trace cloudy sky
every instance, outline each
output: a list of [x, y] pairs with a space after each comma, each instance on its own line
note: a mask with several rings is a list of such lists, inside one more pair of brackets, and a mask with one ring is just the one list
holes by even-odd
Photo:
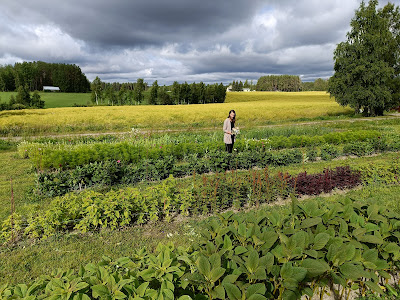
[[[300, 75], [304, 82], [333, 75], [333, 54], [336, 44], [346, 39], [350, 21], [360, 4], [360, 0], [185, 0], [34, 0], [0, 0], [0, 65], [24, 61], [40, 61], [78, 64], [91, 81], [98, 75], [103, 81], [134, 82], [141, 77], [151, 84], [155, 79], [161, 84], [170, 84], [174, 81], [183, 82], [220, 82], [227, 83], [233, 80], [257, 80], [261, 75], [280, 74]], [[400, 6], [400, 0], [390, 1]], [[380, 1], [383, 6], [388, 1]]]

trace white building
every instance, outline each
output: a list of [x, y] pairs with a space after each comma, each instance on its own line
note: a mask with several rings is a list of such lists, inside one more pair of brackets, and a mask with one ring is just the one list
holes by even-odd
[[60, 91], [60, 88], [59, 87], [51, 86], [43, 86], [43, 91]]

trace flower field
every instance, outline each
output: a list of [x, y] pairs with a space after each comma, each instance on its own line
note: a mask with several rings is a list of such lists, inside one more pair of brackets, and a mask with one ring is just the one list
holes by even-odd
[[[400, 228], [400, 118], [382, 118], [370, 121], [349, 117], [347, 108], [342, 108], [322, 93], [261, 93], [232, 93], [227, 103], [211, 105], [63, 108], [34, 111], [3, 112], [0, 119], [3, 136], [25, 135], [20, 142], [12, 139], [0, 142], [0, 161], [4, 166], [0, 184], [0, 297], [6, 299], [42, 299], [47, 297], [81, 299], [294, 299], [332, 294], [339, 299], [353, 297], [396, 299], [400, 292], [398, 287]], [[240, 130], [232, 155], [224, 151], [221, 126], [226, 113], [231, 107], [237, 111]], [[123, 134], [48, 136], [57, 133], [100, 132], [127, 131]], [[299, 124], [305, 118], [321, 120], [318, 124]], [[236, 102], [235, 97], [245, 97], [252, 100]]]

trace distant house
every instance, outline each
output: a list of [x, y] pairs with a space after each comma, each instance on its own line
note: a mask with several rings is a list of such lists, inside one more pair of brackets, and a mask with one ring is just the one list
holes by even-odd
[[[233, 87], [231, 86], [233, 85], [229, 85], [226, 90], [226, 92], [232, 92]], [[242, 88], [242, 91], [246, 92], [250, 92], [252, 90], [249, 88]]]
[[43, 86], [43, 91], [60, 91], [60, 88], [59, 87], [51, 86]]

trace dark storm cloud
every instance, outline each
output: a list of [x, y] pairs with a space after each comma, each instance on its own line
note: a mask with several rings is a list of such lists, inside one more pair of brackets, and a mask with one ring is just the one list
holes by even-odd
[[35, 12], [38, 22], [47, 22], [56, 24], [65, 32], [75, 38], [106, 47], [114, 46], [121, 47], [142, 47], [148, 45], [161, 45], [165, 43], [170, 43], [194, 41], [201, 39], [211, 34], [216, 34], [224, 32], [236, 23], [247, 22], [254, 14], [262, 1], [223, 0], [205, 1], [171, 0], [167, 1], [163, 0], [112, 0], [81, 1], [77, 0], [56, 2], [48, 0], [30, 1], [14, 0], [13, 7], [21, 6], [27, 12]]
[[[345, 40], [354, 12], [360, 5], [360, 0], [332, 0], [328, 1], [310, 0], [233, 0], [229, 1], [215, 0], [195, 1], [191, 0], [77, 0], [61, 1], [39, 0], [32, 1], [18, 0], [2, 0], [0, 7], [0, 64], [13, 64], [18, 61], [40, 60], [50, 62], [73, 63], [78, 64], [91, 81], [98, 75], [103, 81], [135, 81], [140, 77], [151, 83], [156, 79], [161, 84], [169, 84], [174, 81], [219, 82], [229, 83], [233, 80], [255, 80], [266, 74], [289, 74], [300, 75], [303, 81], [330, 77], [333, 73], [333, 52], [337, 43]], [[394, 5], [400, 5], [400, 0], [395, 0]]]

